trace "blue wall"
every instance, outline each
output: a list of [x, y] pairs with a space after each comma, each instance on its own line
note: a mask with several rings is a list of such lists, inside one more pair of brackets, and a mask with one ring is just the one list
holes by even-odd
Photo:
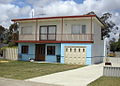
[[[46, 53], [45, 60], [48, 62], [56, 62], [56, 55], [60, 55], [61, 53], [60, 49], [61, 51], [60, 47], [61, 49], [61, 44], [54, 44], [50, 43], [52, 44], [46, 44]], [[56, 51], [55, 49], [55, 55], [47, 55], [47, 46], [55, 46]]]
[[88, 43], [83, 43], [85, 44], [81, 43], [61, 43], [61, 63], [64, 63], [64, 47], [67, 46], [86, 46], [86, 63], [87, 65], [91, 64], [91, 48], [92, 44]]
[[[19, 47], [19, 51], [18, 49], [19, 56], [20, 54], [22, 58], [19, 58], [19, 60], [21, 60], [28, 61], [30, 57], [31, 58], [35, 59], [35, 44], [31, 43], [19, 43], [18, 45]], [[29, 46], [28, 53], [29, 54], [22, 54], [21, 51], [21, 46], [24, 46], [25, 45]]]
[[[92, 53], [91, 49], [91, 45], [93, 44], [87, 43], [60, 43], [62, 44], [58, 43], [54, 44], [56, 43], [48, 43], [50, 44], [46, 44], [46, 46], [45, 53], [46, 51], [45, 56], [45, 61], [48, 62], [56, 62], [56, 55], [61, 55], [61, 63], [64, 63], [64, 47], [67, 46], [86, 46], [86, 64], [89, 64], [87, 65], [91, 64], [91, 51]], [[19, 53], [22, 57], [23, 58], [19, 60], [26, 60], [24, 61], [29, 60], [29, 58], [31, 58], [35, 59], [35, 44], [33, 43], [19, 43]], [[55, 55], [47, 55], [47, 46], [55, 46], [56, 48], [56, 49], [55, 52], [56, 50]], [[28, 45], [29, 46], [29, 50], [28, 54], [21, 54], [21, 46], [23, 46], [24, 45]]]
[[[18, 59], [21, 60], [28, 61], [30, 57], [31, 58], [35, 59], [35, 44], [33, 43], [20, 43], [18, 44], [19, 48], [19, 56], [20, 54], [22, 58]], [[56, 62], [56, 55], [60, 55], [61, 53], [60, 49], [61, 51], [60, 47], [61, 49], [61, 44], [56, 44], [50, 43], [52, 44], [46, 44], [46, 46], [45, 53], [46, 51], [45, 56], [45, 61], [48, 62]], [[55, 49], [55, 55], [47, 55], [47, 46], [55, 46], [56, 51]], [[28, 54], [22, 54], [21, 51], [21, 46], [24, 46], [25, 45], [29, 46]]]

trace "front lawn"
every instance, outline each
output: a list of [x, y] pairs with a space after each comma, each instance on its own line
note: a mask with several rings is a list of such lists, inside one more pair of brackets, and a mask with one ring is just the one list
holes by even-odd
[[89, 84], [88, 86], [120, 86], [120, 78], [114, 77], [100, 77], [100, 78]]
[[7, 61], [9, 62], [1, 60], [0, 61], [0, 77], [10, 78], [17, 79], [23, 80], [21, 79], [26, 79], [34, 77], [41, 76], [54, 73], [64, 71], [73, 69], [82, 67], [84, 66], [76, 65], [72, 65], [60, 64], [44, 63], [33, 63], [29, 62], [17, 61]]

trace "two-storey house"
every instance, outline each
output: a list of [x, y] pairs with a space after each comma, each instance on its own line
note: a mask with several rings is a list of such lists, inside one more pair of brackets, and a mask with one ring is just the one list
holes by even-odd
[[27, 61], [30, 59], [28, 58], [34, 59], [37, 61], [54, 62], [58, 62], [68, 64], [92, 64], [101, 61], [98, 59], [101, 59], [104, 55], [104, 42], [101, 38], [101, 30], [104, 25], [96, 15], [81, 15], [77, 16], [68, 16], [50, 17], [36, 18], [16, 19], [11, 20], [18, 23], [19, 23], [19, 40], [16, 42], [18, 42], [19, 50], [19, 60], [23, 60]]

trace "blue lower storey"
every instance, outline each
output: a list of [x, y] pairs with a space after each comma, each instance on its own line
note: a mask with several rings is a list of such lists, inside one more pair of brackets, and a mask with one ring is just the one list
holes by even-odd
[[[59, 54], [60, 58], [60, 63], [64, 63], [64, 50], [65, 46], [86, 46], [86, 65], [90, 65], [91, 63], [91, 58], [92, 54], [91, 56], [92, 50], [91, 52], [92, 49], [91, 48], [92, 44], [90, 43], [50, 43], [48, 44], [49, 43], [45, 44], [45, 61], [48, 62], [57, 62], [57, 57]], [[19, 60], [28, 61], [29, 61], [29, 58], [34, 59], [35, 59], [35, 54], [36, 50], [35, 47], [36, 49], [36, 44], [34, 43], [20, 43], [18, 44], [19, 48]], [[55, 55], [47, 55], [47, 46], [55, 46]], [[27, 45], [28, 47], [28, 53], [26, 54], [22, 54], [21, 50], [22, 46], [24, 46]]]

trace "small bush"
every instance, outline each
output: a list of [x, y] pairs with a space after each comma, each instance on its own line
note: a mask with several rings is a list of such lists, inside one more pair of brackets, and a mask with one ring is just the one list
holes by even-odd
[[8, 45], [10, 47], [15, 46], [17, 44], [14, 42], [9, 42]]
[[4, 44], [8, 44], [8, 41], [6, 40], [3, 41]]

